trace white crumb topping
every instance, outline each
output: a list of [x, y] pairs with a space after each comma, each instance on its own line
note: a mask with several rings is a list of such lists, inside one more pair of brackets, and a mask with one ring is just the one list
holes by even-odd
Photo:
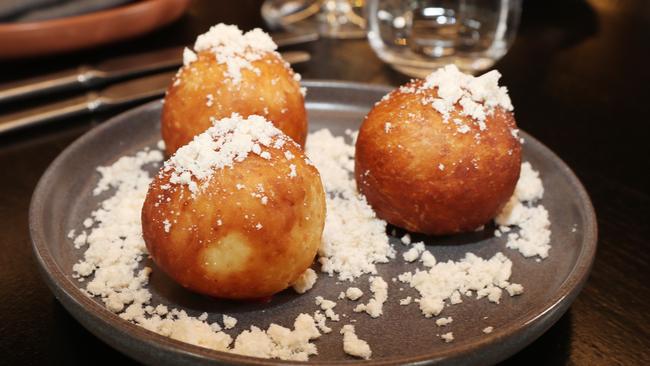
[[222, 327], [216, 322], [209, 324], [210, 327], [213, 332], [218, 332], [222, 331]]
[[442, 334], [440, 337], [447, 343], [452, 342], [454, 339], [453, 332], [447, 332], [449, 333]]
[[436, 325], [439, 326], [445, 326], [453, 322], [453, 318], [451, 317], [446, 317], [444, 318], [440, 318], [435, 321]]
[[349, 324], [343, 326], [340, 332], [343, 336], [343, 346], [344, 352], [352, 356], [361, 358], [366, 359], [370, 359], [372, 353], [371, 349], [369, 345], [366, 341], [359, 339], [355, 332], [355, 327]]
[[75, 248], [79, 249], [80, 248], [86, 244], [87, 244], [88, 235], [87, 234], [85, 231], [82, 231], [79, 235], [75, 237], [73, 241]]
[[483, 333], [488, 334], [492, 332], [494, 328], [491, 326], [487, 326], [489, 327], [485, 327], [482, 331]]
[[97, 170], [100, 173], [101, 177], [93, 191], [93, 195], [98, 195], [112, 187], [120, 189], [120, 188], [127, 189], [122, 186], [132, 186], [138, 184], [138, 187], [145, 187], [145, 194], [150, 180], [148, 173], [142, 170], [142, 166], [152, 163], [158, 163], [163, 161], [163, 156], [161, 151], [155, 150], [141, 151], [132, 156], [126, 156], [119, 159], [110, 166], [104, 167], [98, 167]]
[[406, 296], [408, 297], [399, 300], [399, 304], [403, 306], [409, 305], [412, 301], [412, 297], [410, 296]]
[[302, 294], [308, 291], [313, 287], [317, 280], [317, 274], [313, 269], [309, 268], [304, 272], [300, 276], [292, 286], [292, 287], [297, 293]]
[[425, 247], [423, 242], [420, 242], [413, 244], [413, 246], [407, 251], [403, 253], [403, 259], [407, 262], [413, 262], [417, 260], [425, 250]]
[[464, 134], [468, 133], [471, 129], [469, 126], [464, 123], [462, 119], [454, 118], [453, 121], [456, 126], [456, 129], [458, 133]]
[[170, 183], [186, 185], [194, 195], [210, 178], [215, 170], [233, 166], [237, 162], [244, 161], [250, 153], [256, 154], [262, 157], [269, 151], [262, 151], [262, 147], [271, 147], [275, 141], [288, 138], [263, 117], [255, 115], [244, 118], [238, 114], [234, 113], [230, 117], [224, 118], [215, 123], [206, 131], [198, 135], [188, 144], [180, 148], [176, 152], [164, 165], [164, 171], [172, 171]]
[[326, 323], [327, 317], [320, 311], [316, 311], [313, 316], [313, 317], [315, 321], [316, 325], [320, 331], [326, 334], [330, 333], [333, 330], [327, 326]]
[[392, 124], [390, 122], [386, 122], [384, 126], [385, 133], [389, 133], [392, 127]]
[[356, 287], [350, 287], [345, 291], [345, 296], [349, 299], [355, 301], [359, 299], [359, 298], [363, 296], [363, 291], [360, 289]]
[[[428, 271], [418, 270], [401, 274], [398, 278], [401, 282], [408, 284], [419, 292], [421, 297], [415, 300], [419, 305], [421, 311], [426, 318], [439, 315], [443, 311], [446, 300], [451, 304], [462, 303], [461, 294], [467, 295], [474, 291], [478, 300], [486, 296], [489, 301], [498, 304], [501, 298], [502, 290], [513, 284], [508, 281], [511, 275], [512, 262], [501, 253], [495, 254], [492, 258], [485, 260], [471, 253], [466, 253], [465, 257], [457, 262], [451, 260], [435, 264]], [[517, 288], [523, 291], [523, 286]]]
[[403, 236], [402, 237], [400, 240], [404, 245], [410, 245], [412, 241], [411, 240], [410, 233], [409, 235], [408, 233]]
[[422, 262], [424, 266], [430, 268], [436, 265], [437, 262], [435, 258], [432, 253], [428, 251], [424, 251], [420, 257], [420, 261]]
[[354, 166], [354, 146], [345, 142], [342, 137], [334, 137], [329, 130], [323, 129], [310, 134], [306, 152], [319, 171], [327, 194], [327, 213], [322, 243], [319, 251], [321, 270], [331, 275], [337, 272], [339, 280], [351, 280], [365, 273], [377, 274], [376, 263], [385, 263], [395, 256], [395, 252], [389, 242], [386, 232], [386, 222], [378, 218], [363, 196], [357, 193], [353, 176]]
[[516, 185], [514, 194], [520, 201], [531, 202], [539, 200], [543, 197], [544, 190], [543, 185], [538, 172], [534, 170], [529, 162], [523, 162], [521, 165], [520, 177]]
[[340, 320], [340, 316], [333, 311], [333, 308], [336, 307], [336, 302], [329, 300], [325, 299], [321, 296], [316, 296], [315, 301], [316, 305], [319, 306], [324, 313], [327, 318], [333, 321], [338, 321]]
[[123, 311], [126, 305], [133, 304], [141, 306], [150, 300], [151, 294], [143, 288], [148, 281], [149, 268], [138, 269], [138, 265], [146, 251], [140, 224], [140, 209], [146, 195], [150, 179], [147, 172], [140, 168], [145, 165], [162, 162], [163, 156], [159, 150], [141, 151], [132, 157], [122, 157], [110, 167], [101, 167], [97, 169], [101, 176], [100, 180], [93, 192], [96, 195], [112, 187], [116, 189], [113, 196], [103, 201], [98, 209], [90, 214], [96, 225], [85, 238], [88, 246], [81, 260], [72, 267], [76, 277], [94, 276], [86, 285], [86, 292], [92, 296], [100, 297], [108, 309], [117, 313]]
[[[241, 81], [242, 75], [242, 70], [247, 69], [257, 74], [261, 71], [253, 66], [251, 62], [259, 60], [267, 53], [276, 51], [277, 46], [268, 34], [257, 28], [244, 33], [236, 26], [232, 25], [218, 24], [213, 26], [205, 33], [198, 36], [193, 47], [195, 52], [207, 51], [211, 52], [215, 55], [216, 61], [220, 64], [225, 64], [227, 69], [224, 75], [232, 80], [233, 84], [237, 84]], [[198, 59], [195, 53], [186, 48], [183, 55], [185, 68]]]
[[223, 314], [223, 320], [224, 328], [227, 329], [231, 329], [235, 327], [238, 321], [236, 318]]
[[310, 355], [314, 355], [318, 353], [315, 345], [309, 341], [320, 337], [320, 333], [312, 317], [307, 314], [300, 314], [296, 319], [294, 323], [294, 330], [289, 329], [272, 323], [266, 331], [254, 326], [238, 335], [231, 352], [243, 355], [264, 358], [277, 358], [285, 360], [300, 361], [307, 361]]
[[[499, 227], [497, 237], [508, 231], [506, 247], [518, 250], [525, 257], [537, 256], [543, 259], [547, 257], [550, 249], [550, 222], [547, 211], [543, 205], [537, 203], [543, 197], [544, 189], [539, 175], [527, 161], [521, 164], [520, 178], [517, 184], [513, 195], [499, 215], [495, 218], [495, 222]], [[519, 227], [514, 232], [511, 227]]]
[[447, 121], [455, 105], [459, 104], [461, 108], [460, 114], [471, 117], [482, 131], [486, 129], [485, 120], [487, 116], [493, 114], [496, 107], [500, 107], [508, 111], [512, 111], [513, 107], [506, 88], [497, 84], [501, 76], [498, 71], [493, 70], [478, 77], [463, 73], [454, 65], [448, 65], [435, 71], [427, 76], [422, 87], [426, 89], [437, 88], [438, 97], [425, 100], [424, 103], [430, 104], [443, 116], [443, 120]]
[[160, 304], [156, 306], [154, 310], [156, 314], [162, 316], [166, 315], [169, 311], [168, 307], [164, 305]]
[[190, 49], [186, 47], [183, 51], [183, 65], [186, 66], [196, 61], [198, 58], [195, 52]]
[[386, 301], [388, 297], [388, 284], [384, 281], [382, 277], [378, 276], [374, 276], [369, 278], [370, 285], [370, 289], [373, 294], [373, 298], [371, 298], [367, 304], [359, 304], [354, 308], [354, 312], [365, 312], [371, 316], [372, 318], [376, 318], [383, 314], [383, 305]]
[[139, 324], [145, 328], [177, 340], [199, 346], [221, 351], [226, 351], [232, 342], [232, 338], [229, 335], [219, 331], [215, 332], [209, 324], [189, 316], [183, 311], [177, 311], [164, 319], [157, 315], [150, 318], [142, 319]]

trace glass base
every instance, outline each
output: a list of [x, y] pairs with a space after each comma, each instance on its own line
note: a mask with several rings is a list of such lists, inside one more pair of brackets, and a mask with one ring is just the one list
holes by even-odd
[[424, 78], [437, 69], [453, 63], [463, 72], [476, 75], [479, 74], [493, 66], [496, 60], [489, 58], [474, 58], [470, 59], [460, 58], [441, 58], [433, 62], [429, 62], [425, 65], [412, 65], [397, 63], [393, 63], [387, 62], [392, 68], [402, 73], [412, 77], [420, 78]]
[[302, 33], [307, 32], [318, 32], [322, 37], [337, 38], [362, 38], [366, 36], [365, 21], [362, 16], [362, 1], [344, 0], [265, 0], [261, 10], [262, 16], [270, 28]]

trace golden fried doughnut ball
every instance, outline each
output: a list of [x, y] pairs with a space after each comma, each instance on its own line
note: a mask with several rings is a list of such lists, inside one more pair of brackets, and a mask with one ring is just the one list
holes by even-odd
[[[194, 136], [204, 131], [212, 125], [212, 120], [227, 117], [236, 112], [244, 117], [255, 114], [263, 116], [299, 144], [304, 146], [307, 133], [307, 118], [303, 95], [300, 87], [299, 78], [277, 52], [272, 51], [275, 45], [257, 50], [254, 40], [249, 40], [250, 46], [240, 52], [226, 47], [231, 39], [212, 41], [220, 46], [215, 49], [211, 48], [213, 44], [205, 46], [195, 54], [191, 50], [186, 50], [186, 65], [180, 69], [167, 91], [162, 112], [161, 127], [162, 137], [166, 144], [166, 151], [169, 156], [180, 147], [191, 141]], [[232, 26], [225, 26], [218, 35], [232, 30]], [[243, 34], [235, 28], [242, 40], [254, 31]], [[272, 43], [267, 35], [260, 31], [255, 34], [260, 37], [265, 37]], [[255, 59], [249, 62], [244, 56]]]
[[[439, 102], [438, 88], [427, 86], [427, 81], [414, 81], [392, 92], [372, 109], [361, 126], [356, 144], [355, 173], [358, 188], [379, 216], [392, 224], [414, 232], [436, 235], [450, 234], [475, 230], [495, 217], [512, 195], [519, 176], [521, 156], [521, 146], [516, 134], [516, 124], [512, 113], [498, 104], [481, 122], [467, 113], [473, 113], [469, 101], [466, 110], [457, 102], [444, 115], [432, 105]], [[443, 103], [437, 107], [445, 111]], [[508, 99], [502, 103], [509, 106]]]
[[150, 254], [156, 264], [179, 284], [193, 291], [215, 297], [233, 299], [256, 299], [270, 296], [290, 286], [312, 263], [319, 247], [325, 219], [325, 196], [318, 171], [306, 158], [300, 146], [260, 116], [251, 116], [247, 119], [234, 115], [218, 122], [211, 128], [180, 149], [165, 164], [151, 184], [142, 211], [143, 236]]

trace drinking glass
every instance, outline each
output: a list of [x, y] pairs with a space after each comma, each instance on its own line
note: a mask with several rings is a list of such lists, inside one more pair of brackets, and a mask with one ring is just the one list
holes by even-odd
[[516, 34], [521, 11], [521, 0], [367, 0], [366, 13], [368, 29], [368, 38], [371, 46], [378, 56], [398, 71], [414, 77], [424, 77], [437, 68], [449, 64], [454, 64], [464, 72], [475, 73], [488, 69], [507, 52]]
[[271, 29], [282, 29], [295, 32], [317, 32], [322, 36], [333, 38], [363, 38], [366, 34], [363, 10], [364, 0], [266, 0], [263, 4], [261, 10], [262, 16]]

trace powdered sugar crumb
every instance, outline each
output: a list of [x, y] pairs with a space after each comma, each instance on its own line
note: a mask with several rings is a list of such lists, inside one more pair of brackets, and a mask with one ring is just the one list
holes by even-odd
[[423, 242], [418, 242], [413, 245], [409, 250], [404, 253], [403, 254], [403, 259], [407, 262], [413, 262], [419, 258], [421, 254], [425, 251], [425, 247]]
[[292, 286], [297, 293], [302, 294], [308, 291], [313, 287], [317, 280], [317, 276], [316, 272], [312, 269], [308, 268], [296, 281]]
[[224, 328], [227, 329], [231, 329], [235, 327], [238, 321], [236, 318], [223, 314], [223, 320]]
[[[462, 303], [461, 294], [467, 295], [475, 291], [477, 300], [486, 296], [490, 302], [499, 303], [503, 289], [513, 285], [509, 281], [511, 274], [512, 262], [501, 253], [497, 253], [491, 258], [487, 260], [481, 258], [472, 253], [466, 253], [465, 257], [457, 262], [451, 260], [435, 264], [428, 271], [418, 270], [401, 274], [398, 278], [401, 282], [408, 284], [420, 293], [421, 298], [415, 300], [419, 305], [421, 311], [426, 318], [439, 315], [443, 310], [447, 301], [451, 304]], [[523, 287], [518, 284], [517, 289], [523, 291]]]
[[344, 336], [343, 345], [344, 352], [350, 355], [361, 358], [366, 359], [370, 359], [372, 353], [371, 349], [369, 345], [366, 341], [359, 339], [355, 331], [355, 327], [349, 324], [344, 326], [343, 326], [340, 332]]
[[288, 139], [279, 130], [263, 117], [255, 115], [244, 118], [234, 112], [231, 117], [223, 118], [215, 123], [206, 131], [198, 135], [188, 144], [178, 149], [176, 153], [164, 164], [164, 171], [172, 171], [169, 183], [187, 185], [193, 194], [199, 191], [202, 185], [207, 183], [215, 170], [231, 167], [237, 162], [244, 161], [251, 152], [264, 158], [266, 154], [270, 158], [269, 151], [261, 151], [261, 146], [271, 147], [276, 140]]
[[[460, 114], [471, 118], [481, 131], [487, 128], [485, 123], [486, 117], [494, 113], [495, 108], [500, 107], [507, 111], [512, 111], [513, 107], [506, 88], [497, 84], [502, 74], [495, 70], [486, 73], [478, 77], [463, 73], [454, 65], [448, 65], [429, 74], [420, 89], [410, 88], [414, 90], [399, 89], [403, 92], [419, 93], [427, 89], [437, 88], [437, 98], [424, 98], [422, 104], [429, 104], [441, 114], [444, 122], [448, 121], [457, 103], [460, 107]], [[470, 129], [462, 124], [457, 123], [459, 133], [467, 133]]]
[[383, 314], [383, 305], [386, 301], [388, 297], [388, 284], [384, 281], [382, 277], [378, 276], [374, 276], [369, 278], [370, 285], [370, 289], [373, 294], [373, 298], [371, 298], [367, 304], [359, 304], [354, 308], [354, 312], [365, 312], [371, 316], [372, 318], [376, 318]]
[[[218, 24], [213, 26], [205, 33], [198, 36], [194, 45], [194, 52], [208, 51], [214, 54], [218, 63], [226, 65], [226, 69], [225, 76], [231, 79], [233, 84], [237, 84], [241, 81], [242, 75], [242, 70], [247, 69], [258, 74], [260, 73], [259, 69], [255, 68], [251, 62], [261, 59], [266, 53], [273, 52], [277, 49], [277, 46], [268, 34], [257, 28], [244, 33], [236, 26], [232, 25]], [[196, 54], [190, 50], [186, 48], [184, 52], [184, 62], [185, 68], [197, 60]]]
[[307, 154], [320, 172], [327, 195], [327, 213], [322, 243], [319, 251], [321, 270], [331, 275], [337, 272], [339, 280], [351, 280], [366, 273], [377, 274], [376, 263], [385, 263], [395, 256], [395, 252], [389, 242], [386, 232], [386, 222], [378, 218], [363, 196], [357, 193], [355, 182], [352, 176], [354, 169], [354, 146], [348, 143], [341, 137], [334, 137], [329, 130], [323, 129], [310, 134], [307, 146]]
[[410, 296], [406, 296], [408, 297], [399, 300], [399, 304], [403, 306], [409, 305], [412, 301], [412, 297]]
[[[527, 161], [521, 164], [520, 178], [517, 184], [513, 195], [499, 215], [494, 220], [499, 226], [497, 237], [508, 232], [506, 247], [517, 250], [525, 257], [537, 256], [543, 259], [547, 257], [550, 249], [550, 222], [548, 216], [548, 212], [543, 205], [537, 202], [543, 197], [544, 189], [539, 174]], [[513, 228], [519, 229], [513, 232]]]
[[359, 298], [363, 296], [363, 291], [356, 287], [349, 287], [346, 291], [344, 295], [349, 299], [355, 301], [359, 299]]
[[440, 336], [444, 341], [446, 343], [452, 342], [454, 339], [453, 332], [449, 332]]

